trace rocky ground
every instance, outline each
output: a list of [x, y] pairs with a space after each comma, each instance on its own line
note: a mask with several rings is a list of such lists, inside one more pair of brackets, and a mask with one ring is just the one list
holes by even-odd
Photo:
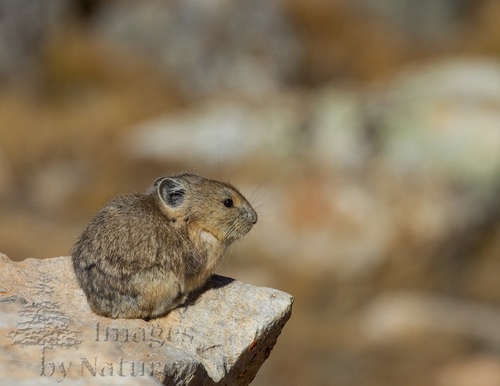
[[[372, 8], [341, 1], [250, 2], [245, 7], [234, 2], [199, 3], [195, 1], [147, 2], [140, 6], [121, 1], [80, 2], [78, 10], [61, 0], [34, 21], [13, 2], [0, 2], [19, 22], [0, 25], [23, 44], [13, 48], [0, 39], [0, 77], [0, 251], [15, 259], [66, 255], [83, 226], [106, 200], [117, 194], [143, 190], [159, 176], [186, 170], [233, 182], [255, 204], [260, 222], [232, 251], [218, 271], [247, 283], [281, 289], [295, 296], [294, 312], [272, 354], [253, 384], [320, 385], [495, 385], [500, 383], [500, 341], [497, 330], [500, 299], [500, 200], [500, 43], [498, 30], [500, 11], [496, 1], [421, 3], [417, 11], [407, 2], [383, 2], [389, 5]], [[29, 36], [21, 21], [38, 29]]]
[[254, 287], [225, 277], [214, 275], [203, 289], [192, 295], [186, 304], [162, 317], [149, 321], [138, 319], [113, 319], [99, 316], [92, 312], [74, 274], [71, 258], [67, 256], [47, 259], [27, 259], [16, 264], [4, 255], [0, 255], [1, 280], [0, 299], [1, 331], [0, 350], [2, 382], [6, 385], [39, 383], [56, 384], [64, 381], [83, 385], [104, 384], [137, 384], [188, 385], [249, 385], [263, 362], [267, 359], [291, 313], [293, 297], [275, 289]]

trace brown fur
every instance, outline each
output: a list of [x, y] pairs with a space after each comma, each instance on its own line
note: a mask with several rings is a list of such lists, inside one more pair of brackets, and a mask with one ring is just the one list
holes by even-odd
[[163, 315], [183, 303], [190, 293], [204, 284], [214, 271], [230, 244], [247, 233], [257, 221], [257, 214], [245, 198], [231, 185], [190, 174], [182, 174], [158, 179], [146, 193], [122, 196], [113, 199], [92, 219], [71, 250], [75, 273], [93, 311], [98, 314], [114, 318], [153, 318]]

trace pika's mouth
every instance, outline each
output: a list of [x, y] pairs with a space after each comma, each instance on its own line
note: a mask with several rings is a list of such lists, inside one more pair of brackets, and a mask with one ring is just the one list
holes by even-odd
[[242, 222], [240, 218], [233, 222], [233, 223], [227, 232], [225, 236], [225, 240], [228, 245], [237, 240], [241, 238], [245, 235], [251, 230], [253, 226], [253, 222], [246, 220]]

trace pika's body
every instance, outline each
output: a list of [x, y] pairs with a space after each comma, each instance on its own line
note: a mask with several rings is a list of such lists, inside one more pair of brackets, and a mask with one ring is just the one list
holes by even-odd
[[171, 177], [161, 178], [145, 193], [117, 197], [109, 202], [92, 220], [80, 236], [71, 251], [75, 274], [93, 311], [97, 314], [113, 318], [139, 318], [148, 319], [164, 315], [184, 302], [190, 293], [203, 285], [214, 271], [229, 244], [247, 233], [257, 221], [257, 214], [241, 193], [231, 185], [190, 174], [182, 174]]

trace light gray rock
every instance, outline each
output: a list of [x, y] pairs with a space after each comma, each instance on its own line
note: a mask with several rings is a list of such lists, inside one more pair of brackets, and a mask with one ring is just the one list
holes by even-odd
[[99, 12], [96, 22], [96, 31], [109, 41], [120, 44], [137, 53], [148, 55], [162, 65], [169, 74], [174, 74], [187, 95], [204, 95], [219, 91], [234, 91], [247, 95], [258, 95], [278, 88], [298, 69], [301, 53], [299, 44], [293, 32], [292, 26], [278, 2], [270, 2], [263, 0], [229, 1], [172, 0], [174, 1], [108, 2]]
[[299, 101], [293, 98], [277, 98], [270, 102], [256, 105], [223, 99], [217, 99], [193, 109], [172, 115], [161, 116], [137, 125], [123, 141], [124, 151], [132, 157], [138, 159], [174, 160], [202, 164], [213, 164], [215, 160], [229, 163], [249, 161], [254, 162], [256, 158], [266, 158], [281, 159], [289, 157], [290, 150], [294, 145], [294, 131], [300, 118], [300, 112], [297, 106]]
[[363, 311], [360, 317], [362, 336], [372, 343], [385, 344], [399, 341], [417, 334], [441, 332], [460, 335], [475, 339], [491, 347], [500, 347], [500, 332], [498, 328], [500, 324], [500, 309], [494, 306], [466, 301], [459, 299], [445, 296], [435, 295], [434, 296], [407, 292], [396, 292], [383, 294], [370, 303]]
[[400, 33], [404, 33], [406, 37], [418, 42], [425, 42], [434, 44], [447, 42], [459, 35], [462, 19], [467, 12], [471, 12], [471, 3], [461, 0], [444, 0], [438, 1], [428, 0], [424, 0], [417, 2], [409, 0], [386, 0], [372, 1], [355, 0], [353, 3], [372, 11], [380, 17], [386, 18], [388, 22], [399, 27]]
[[365, 167], [369, 150], [367, 145], [365, 132], [366, 120], [363, 103], [362, 94], [348, 89], [342, 89], [338, 87], [328, 86], [313, 95], [310, 103], [311, 107], [308, 119], [308, 126], [310, 138], [308, 153], [318, 161], [334, 169], [350, 173], [357, 171]]
[[436, 176], [457, 181], [463, 184], [476, 184], [487, 190], [497, 183], [500, 172], [500, 113], [498, 107], [500, 103], [500, 60], [486, 59], [456, 59], [432, 63], [416, 68], [411, 68], [394, 78], [392, 85], [388, 88], [385, 111], [381, 112], [382, 142], [385, 162], [394, 169], [415, 174]]
[[71, 2], [67, 0], [57, 0], [46, 2], [35, 2], [24, 0], [0, 0], [0, 77], [8, 77], [35, 69], [39, 63], [42, 46], [63, 23], [71, 8]]
[[176, 309], [166, 316], [149, 321], [105, 318], [92, 313], [75, 279], [70, 257], [61, 257], [42, 260], [30, 259], [16, 263], [0, 253], [0, 374], [3, 384], [54, 384], [62, 382], [73, 384], [132, 384], [149, 385], [161, 383], [168, 385], [248, 385], [271, 351], [284, 325], [290, 316], [293, 299], [290, 295], [270, 288], [257, 288], [222, 276], [214, 276], [203, 290], [191, 299], [189, 305]]

